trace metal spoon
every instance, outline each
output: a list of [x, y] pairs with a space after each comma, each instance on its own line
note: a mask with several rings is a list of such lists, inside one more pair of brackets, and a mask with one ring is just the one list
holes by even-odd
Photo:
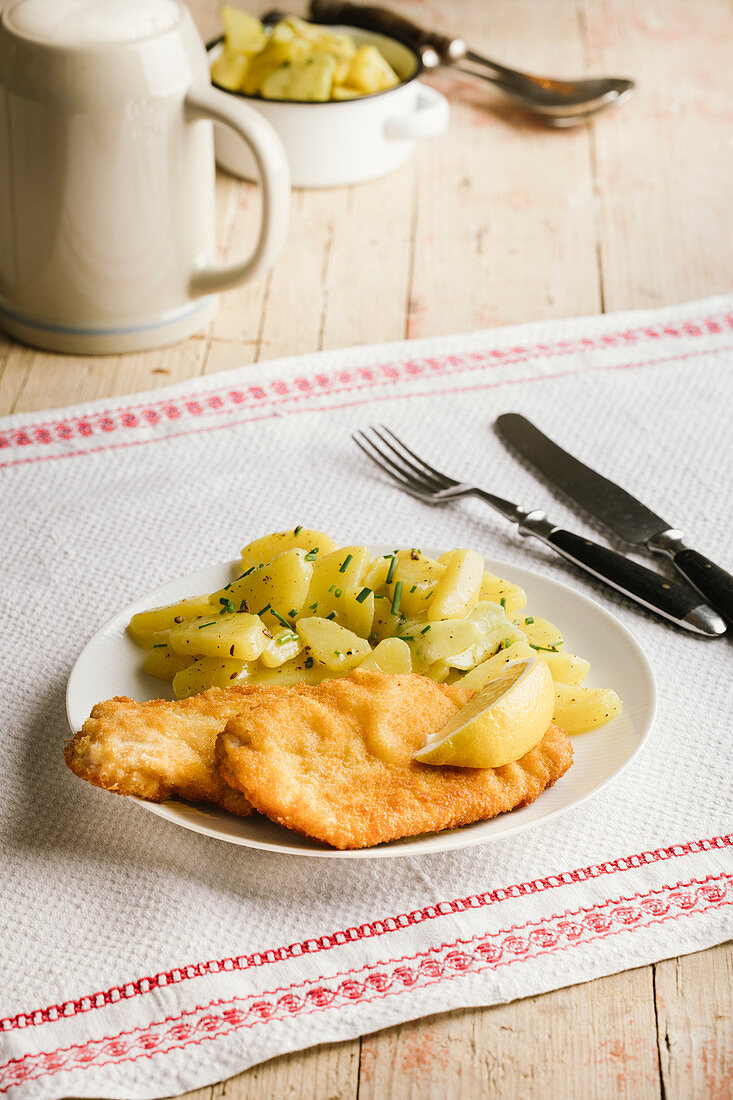
[[554, 127], [567, 127], [579, 124], [594, 115], [622, 102], [630, 96], [635, 86], [631, 79], [600, 77], [566, 81], [543, 77], [510, 69], [470, 50], [464, 40], [426, 30], [402, 16], [382, 7], [352, 3], [348, 0], [311, 0], [310, 17], [319, 23], [344, 24], [391, 35], [405, 42], [418, 52], [426, 69], [434, 68], [442, 64], [453, 66], [462, 72], [491, 82], [512, 100]]

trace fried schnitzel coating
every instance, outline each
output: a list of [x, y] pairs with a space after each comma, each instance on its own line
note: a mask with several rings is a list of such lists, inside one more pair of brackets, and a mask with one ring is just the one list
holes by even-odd
[[246, 816], [252, 813], [252, 807], [246, 798], [223, 781], [215, 764], [214, 754], [216, 739], [229, 719], [246, 708], [255, 689], [244, 686], [233, 686], [226, 689], [212, 688], [199, 695], [175, 701], [158, 699], [143, 703], [121, 696], [97, 704], [80, 731], [65, 746], [65, 759], [68, 766], [77, 776], [107, 790], [159, 802], [176, 795], [192, 801], [213, 803], [234, 814]]
[[568, 770], [572, 761], [572, 749], [565, 732], [552, 724], [539, 744], [518, 761], [493, 770], [425, 766], [412, 760], [413, 753], [467, 701], [471, 693], [459, 686], [445, 686], [418, 675], [393, 675], [357, 670], [345, 677], [327, 680], [314, 687], [253, 695], [249, 706], [229, 721], [217, 741], [216, 754], [223, 779], [246, 796], [255, 808], [279, 824], [340, 849], [362, 848], [402, 837], [466, 825], [532, 802]]

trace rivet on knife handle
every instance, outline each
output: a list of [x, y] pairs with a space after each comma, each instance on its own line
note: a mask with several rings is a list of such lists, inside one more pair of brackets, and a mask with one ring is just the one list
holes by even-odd
[[[466, 43], [462, 40], [427, 30], [389, 9], [374, 5], [365, 5], [339, 0], [312, 0], [310, 7], [310, 17], [318, 23], [339, 23], [393, 36], [406, 42], [421, 54], [427, 68], [433, 67], [441, 61], [448, 63], [456, 61], [465, 56], [467, 49]], [[435, 57], [428, 56], [428, 50], [434, 51]]]
[[606, 547], [568, 531], [554, 526], [542, 512], [532, 512], [527, 515], [519, 527], [520, 533], [538, 537], [562, 556], [578, 565], [586, 571], [647, 607], [694, 633], [712, 637], [719, 636], [725, 632], [725, 624], [712, 608], [701, 602], [695, 592], [682, 586]]

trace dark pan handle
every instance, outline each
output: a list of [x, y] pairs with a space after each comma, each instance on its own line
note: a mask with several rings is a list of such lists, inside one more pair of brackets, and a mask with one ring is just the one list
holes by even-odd
[[[375, 5], [363, 5], [341, 0], [311, 0], [309, 17], [317, 23], [348, 25], [392, 36], [408, 44], [420, 54], [426, 67], [432, 67], [440, 62], [449, 64], [465, 56], [467, 49], [466, 43], [461, 38], [454, 38], [424, 29], [410, 20], [388, 9]], [[434, 57], [429, 57], [429, 51], [433, 51]]]

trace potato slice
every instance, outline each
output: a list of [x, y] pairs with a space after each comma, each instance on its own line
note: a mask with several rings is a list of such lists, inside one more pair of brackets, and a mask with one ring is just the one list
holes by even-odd
[[246, 54], [235, 52], [227, 46], [214, 61], [211, 67], [211, 80], [217, 85], [229, 91], [237, 91], [241, 89], [251, 61]]
[[381, 641], [364, 660], [360, 663], [359, 668], [377, 671], [392, 675], [412, 673], [412, 660], [409, 645], [399, 638], [389, 638]]
[[[331, 97], [334, 101], [339, 101], [355, 99], [361, 97], [362, 93], [355, 89], [351, 89], [343, 85], [334, 83], [332, 86]], [[334, 75], [334, 79], [340, 74], [338, 69]]]
[[433, 597], [440, 581], [446, 572], [446, 566], [423, 555], [417, 550], [399, 552], [396, 566], [394, 570], [392, 583], [389, 587], [389, 594], [393, 597], [396, 582], [402, 582], [400, 607], [408, 615], [417, 615], [424, 611]]
[[399, 610], [393, 614], [391, 610], [392, 602], [388, 596], [375, 596], [373, 625], [369, 637], [370, 641], [377, 642], [393, 636], [402, 631], [406, 622], [406, 618], [403, 612]]
[[267, 564], [251, 568], [238, 578], [211, 595], [211, 603], [214, 608], [220, 607], [231, 613], [241, 609], [259, 615], [271, 630], [289, 624], [296, 614], [301, 611], [306, 599], [314, 572], [314, 566], [305, 550], [294, 548], [280, 553]]
[[288, 628], [283, 628], [275, 632], [263, 649], [259, 659], [265, 667], [277, 667], [297, 657], [303, 647], [302, 643], [296, 631]]
[[423, 667], [428, 667], [439, 661], [447, 663], [452, 656], [465, 650], [480, 639], [481, 633], [476, 624], [467, 619], [450, 619], [427, 624], [406, 622], [400, 632], [400, 637], [409, 641], [415, 662]]
[[342, 606], [337, 613], [337, 619], [339, 623], [363, 638], [368, 638], [371, 633], [374, 619], [375, 603], [374, 593], [360, 584], [343, 591], [341, 602]]
[[302, 642], [316, 662], [325, 666], [329, 671], [338, 673], [347, 672], [358, 665], [370, 652], [370, 647], [368, 642], [331, 620], [314, 616], [299, 620], [296, 629]]
[[299, 526], [289, 530], [272, 533], [255, 540], [243, 548], [241, 555], [245, 568], [268, 563], [276, 556], [285, 551], [298, 548], [325, 556], [337, 548], [336, 542], [324, 532]]
[[262, 79], [260, 86], [261, 94], [265, 99], [318, 102], [324, 102], [330, 99], [333, 80], [337, 62], [333, 56], [326, 54], [315, 54], [300, 61], [283, 61], [280, 66]]
[[503, 648], [497, 653], [482, 662], [458, 681], [462, 686], [474, 691], [479, 691], [492, 679], [499, 675], [506, 664], [513, 660], [526, 659], [536, 656], [535, 651], [524, 641], [518, 641], [507, 648]]
[[362, 583], [370, 588], [377, 594], [386, 594], [386, 580], [392, 560], [393, 554], [381, 555], [371, 561], [362, 579]]
[[513, 620], [520, 630], [526, 637], [528, 641], [538, 652], [549, 651], [560, 651], [565, 643], [558, 628], [547, 619], [531, 616], [515, 616]]
[[507, 619], [504, 609], [498, 604], [487, 601], [479, 601], [467, 617], [467, 621], [474, 623], [480, 632], [479, 640], [462, 652], [447, 658], [447, 662], [451, 667], [467, 670], [472, 668], [497, 651], [502, 645], [505, 647], [519, 641], [524, 641], [524, 636], [521, 630]]
[[247, 683], [260, 686], [289, 686], [299, 684], [315, 685], [331, 675], [325, 667], [316, 663], [312, 657], [301, 653], [297, 658], [274, 668], [268, 668], [257, 663], [251, 667], [251, 675]]
[[590, 663], [583, 658], [569, 653], [554, 653], [540, 652], [540, 656], [546, 661], [550, 670], [553, 680], [566, 685], [577, 686], [582, 683], [590, 669]]
[[601, 725], [615, 717], [621, 709], [621, 700], [614, 690], [606, 688], [590, 688], [554, 683], [555, 705], [553, 721], [569, 734], [584, 732]]
[[479, 598], [501, 604], [503, 599], [503, 605], [508, 615], [512, 615], [526, 606], [527, 598], [524, 589], [489, 572], [485, 571], [483, 576]]
[[267, 44], [267, 37], [263, 25], [258, 19], [242, 9], [229, 5], [223, 5], [220, 14], [224, 28], [227, 48], [241, 53], [250, 54], [258, 53]]
[[439, 581], [428, 607], [428, 620], [434, 621], [459, 618], [468, 614], [476, 604], [483, 579], [484, 563], [483, 558], [473, 550], [459, 549], [453, 552], [446, 566], [445, 572]]
[[381, 91], [399, 84], [399, 78], [386, 60], [375, 46], [367, 45], [358, 48], [351, 59], [345, 84], [356, 89], [365, 94]]
[[370, 553], [365, 546], [346, 546], [316, 559], [313, 568], [312, 579], [303, 606], [303, 612], [325, 618], [332, 614], [338, 616], [342, 614], [342, 603], [344, 591], [360, 585], [370, 562]]
[[189, 697], [204, 691], [211, 687], [227, 687], [248, 681], [250, 673], [250, 665], [246, 662], [229, 658], [205, 657], [192, 663], [177, 673], [172, 680], [173, 689], [177, 698]]
[[193, 618], [213, 613], [209, 595], [204, 594], [184, 599], [175, 603], [140, 612], [134, 615], [127, 627], [128, 633], [140, 644], [154, 644], [161, 640], [161, 634], [176, 625]]
[[169, 645], [162, 643], [156, 643], [148, 652], [142, 664], [143, 671], [149, 675], [168, 682], [172, 682], [176, 674], [191, 663], [191, 657], [181, 655], [172, 650]]
[[[292, 32], [280, 25], [283, 33], [277, 36], [274, 29], [264, 50], [252, 57], [243, 86], [245, 93], [252, 95], [261, 92], [264, 83], [270, 75], [284, 67], [286, 69], [303, 61], [308, 57], [311, 47], [308, 42], [294, 38]], [[290, 37], [285, 37], [284, 31], [289, 31]]]
[[242, 612], [218, 617], [197, 619], [182, 623], [171, 629], [169, 639], [170, 646], [175, 652], [193, 657], [206, 656], [232, 657], [242, 661], [254, 660], [259, 656], [271, 635], [257, 615]]

